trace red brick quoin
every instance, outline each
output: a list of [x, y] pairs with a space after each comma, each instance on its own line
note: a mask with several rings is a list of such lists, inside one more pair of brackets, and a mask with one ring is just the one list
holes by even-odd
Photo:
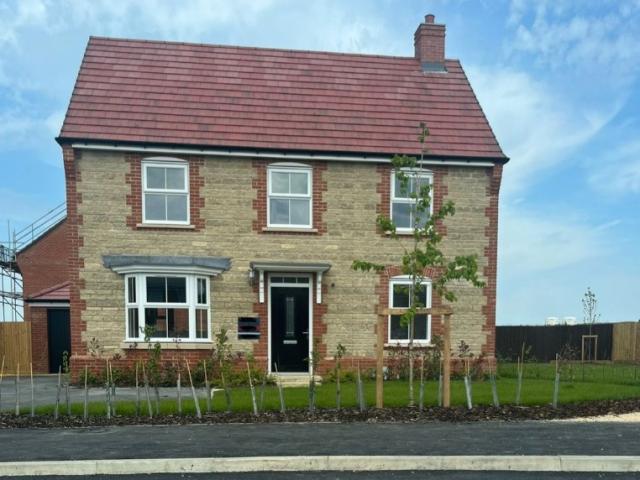
[[502, 172], [502, 164], [497, 164], [491, 169], [487, 169], [487, 174], [490, 180], [487, 189], [487, 195], [489, 198], [489, 206], [485, 209], [485, 214], [488, 220], [488, 224], [485, 229], [485, 233], [487, 240], [487, 246], [484, 253], [487, 259], [487, 264], [483, 271], [486, 280], [486, 284], [484, 288], [484, 294], [486, 298], [486, 304], [483, 308], [483, 313], [485, 316], [485, 324], [482, 330], [487, 333], [486, 342], [482, 347], [481, 352], [490, 359], [495, 358], [495, 341], [497, 278], [497, 250], [498, 228], [498, 201]]
[[79, 256], [79, 249], [83, 244], [83, 238], [79, 235], [78, 228], [83, 222], [83, 218], [78, 212], [78, 206], [82, 204], [82, 194], [77, 191], [77, 185], [82, 179], [76, 162], [81, 158], [81, 151], [76, 151], [69, 145], [62, 145], [66, 185], [67, 225], [68, 244], [69, 252], [68, 270], [70, 286], [70, 317], [71, 349], [72, 353], [71, 365], [74, 369], [74, 357], [86, 355], [86, 346], [82, 341], [82, 336], [86, 329], [86, 324], [82, 319], [82, 313], [86, 308], [86, 302], [81, 299], [80, 293], [84, 286], [84, 280], [80, 279], [79, 272], [84, 266], [84, 259]]
[[[189, 185], [190, 221], [195, 231], [202, 230], [205, 226], [205, 222], [200, 213], [205, 204], [203, 193], [205, 182], [201, 171], [204, 165], [204, 158], [199, 156], [194, 156], [182, 156], [178, 159], [187, 161], [189, 166]], [[130, 169], [129, 173], [125, 174], [125, 183], [130, 186], [130, 193], [126, 198], [127, 205], [131, 206], [131, 214], [127, 216], [126, 223], [131, 229], [138, 229], [142, 221], [142, 162], [145, 158], [139, 154], [125, 154], [125, 161], [130, 164]], [[160, 230], [170, 229], [172, 226], [163, 226], [157, 228]]]

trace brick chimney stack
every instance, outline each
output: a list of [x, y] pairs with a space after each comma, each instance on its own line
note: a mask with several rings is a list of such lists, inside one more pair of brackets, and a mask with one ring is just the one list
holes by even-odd
[[435, 17], [432, 13], [425, 16], [425, 22], [419, 25], [414, 35], [415, 56], [420, 62], [424, 71], [435, 72], [439, 71], [442, 72], [446, 71], [444, 62], [445, 56], [445, 24], [435, 24]]

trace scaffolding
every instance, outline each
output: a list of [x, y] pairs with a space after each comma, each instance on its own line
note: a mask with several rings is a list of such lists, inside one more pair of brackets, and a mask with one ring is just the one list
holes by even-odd
[[66, 203], [58, 205], [37, 219], [31, 224], [19, 230], [12, 230], [9, 221], [7, 225], [7, 241], [0, 241], [0, 322], [23, 321], [24, 315], [23, 280], [17, 261], [18, 254], [48, 231], [66, 218]]

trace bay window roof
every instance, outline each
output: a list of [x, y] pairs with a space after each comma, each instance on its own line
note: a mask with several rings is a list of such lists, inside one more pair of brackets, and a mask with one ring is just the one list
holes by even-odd
[[164, 272], [191, 274], [197, 273], [208, 275], [216, 275], [228, 270], [231, 265], [231, 260], [227, 257], [208, 256], [204, 257], [188, 256], [158, 256], [136, 255], [103, 255], [103, 265], [117, 273]]

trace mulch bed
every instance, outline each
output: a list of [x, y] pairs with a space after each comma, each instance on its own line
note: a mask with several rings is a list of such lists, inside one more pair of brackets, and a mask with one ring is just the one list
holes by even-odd
[[455, 422], [545, 420], [587, 417], [611, 414], [621, 414], [640, 411], [640, 399], [626, 399], [588, 402], [562, 405], [554, 409], [551, 405], [539, 406], [521, 406], [507, 405], [496, 408], [489, 406], [478, 406], [470, 410], [461, 406], [449, 408], [430, 407], [421, 412], [416, 408], [392, 408], [378, 409], [372, 408], [362, 412], [356, 409], [319, 409], [314, 413], [301, 409], [287, 411], [285, 415], [278, 412], [265, 412], [256, 416], [247, 412], [219, 413], [204, 414], [201, 419], [191, 416], [164, 415], [151, 418], [143, 416], [118, 416], [108, 419], [103, 416], [90, 417], [86, 423], [81, 417], [60, 415], [57, 421], [51, 415], [31, 417], [27, 415], [16, 416], [6, 413], [0, 414], [0, 428], [47, 428], [60, 427], [67, 428], [91, 426], [128, 425], [216, 424], [221, 423], [272, 423], [291, 422], [348, 423], [357, 422], [380, 423], [413, 423], [438, 421]]

